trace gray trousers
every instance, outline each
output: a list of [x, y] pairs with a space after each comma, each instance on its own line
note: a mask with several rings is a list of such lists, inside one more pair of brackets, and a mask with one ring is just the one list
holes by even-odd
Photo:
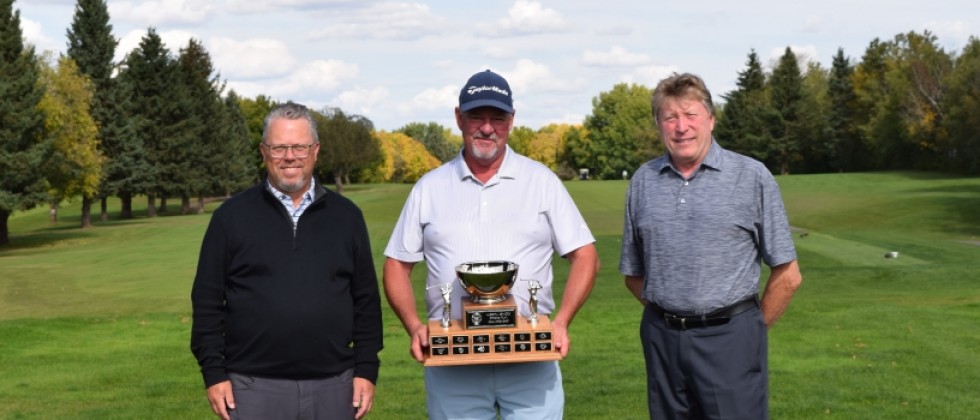
[[734, 316], [728, 324], [690, 329], [674, 329], [649, 307], [644, 310], [640, 331], [646, 364], [648, 387], [648, 401], [651, 419], [742, 419], [761, 420], [769, 418], [768, 395], [767, 331], [759, 309], [755, 308]]
[[301, 419], [305, 420], [324, 419], [353, 419], [355, 414], [353, 406], [353, 368], [337, 376], [323, 379], [299, 380], [263, 378], [233, 373], [229, 373], [236, 405], [236, 410], [230, 410], [231, 419], [236, 420], [271, 419]]

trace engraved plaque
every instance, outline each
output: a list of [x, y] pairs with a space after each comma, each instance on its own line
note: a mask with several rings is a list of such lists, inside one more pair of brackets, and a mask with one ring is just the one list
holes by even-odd
[[490, 351], [490, 346], [488, 345], [474, 345], [473, 348], [474, 353], [479, 354], [488, 354]]
[[509, 344], [497, 344], [494, 349], [495, 353], [509, 353], [511, 350], [511, 345]]
[[449, 354], [449, 348], [445, 347], [432, 347], [431, 350], [431, 355], [434, 356], [445, 356]]
[[453, 343], [454, 345], [467, 344], [469, 343], [469, 337], [464, 335], [461, 335], [457, 336], [453, 336]]
[[530, 343], [519, 343], [515, 344], [515, 351], [518, 352], [528, 352], [532, 351], [533, 347]]
[[467, 346], [454, 346], [453, 349], [453, 354], [456, 355], [460, 355], [469, 354], [469, 347]]
[[474, 335], [473, 338], [473, 342], [476, 343], [489, 343], [490, 339], [490, 335]]
[[498, 308], [492, 305], [486, 305], [481, 308], [466, 307], [464, 317], [465, 329], [482, 329], [506, 327], [513, 327], [517, 325], [517, 313], [516, 308], [512, 307], [508, 308]]
[[429, 338], [432, 345], [447, 345], [449, 342], [449, 338], [446, 336], [433, 336]]
[[531, 334], [529, 333], [515, 333], [514, 336], [514, 341], [517, 342], [527, 342], [531, 341]]

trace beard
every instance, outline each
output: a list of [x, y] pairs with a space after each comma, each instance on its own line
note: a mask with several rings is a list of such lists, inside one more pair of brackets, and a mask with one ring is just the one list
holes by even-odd
[[[486, 161], [488, 162], [494, 160], [500, 153], [502, 149], [498, 142], [499, 138], [495, 135], [487, 137], [474, 137], [470, 147], [470, 151], [475, 159], [479, 161]], [[477, 146], [477, 140], [491, 140], [495, 142], [495, 147], [491, 149], [482, 149]]]
[[309, 179], [305, 174], [298, 179], [292, 180], [287, 180], [281, 177], [274, 178], [272, 184], [283, 193], [294, 193], [303, 190]]

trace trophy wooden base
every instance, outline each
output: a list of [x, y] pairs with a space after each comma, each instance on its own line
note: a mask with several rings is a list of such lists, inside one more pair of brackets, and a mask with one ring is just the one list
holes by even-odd
[[549, 317], [539, 314], [537, 325], [532, 327], [526, 318], [518, 316], [516, 326], [510, 327], [463, 330], [460, 320], [454, 320], [449, 328], [442, 328], [440, 320], [429, 320], [429, 345], [424, 366], [443, 366], [514, 363], [561, 360], [561, 355], [554, 347], [552, 339], [552, 329]]

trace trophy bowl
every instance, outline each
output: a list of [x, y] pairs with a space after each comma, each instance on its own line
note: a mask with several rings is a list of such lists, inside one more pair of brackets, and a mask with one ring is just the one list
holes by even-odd
[[462, 286], [471, 296], [473, 302], [485, 304], [500, 302], [506, 299], [506, 295], [517, 278], [518, 264], [507, 261], [479, 261], [477, 262], [469, 262], [461, 264], [456, 267], [457, 276]]

